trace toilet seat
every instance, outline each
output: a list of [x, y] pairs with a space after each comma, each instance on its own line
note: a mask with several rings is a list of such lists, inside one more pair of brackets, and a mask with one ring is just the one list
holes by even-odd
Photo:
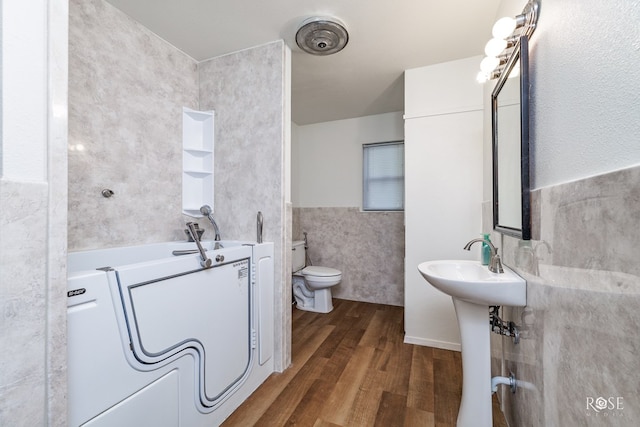
[[302, 274], [309, 289], [314, 290], [319, 290], [328, 288], [337, 284], [342, 280], [342, 275], [341, 271], [329, 267], [313, 266], [303, 268], [300, 273]]
[[308, 266], [301, 270], [301, 273], [305, 276], [328, 277], [332, 277], [341, 275], [341, 271], [332, 268], [319, 266]]

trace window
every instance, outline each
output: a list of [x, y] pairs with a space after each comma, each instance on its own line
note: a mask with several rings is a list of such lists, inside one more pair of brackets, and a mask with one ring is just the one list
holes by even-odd
[[363, 144], [363, 211], [395, 211], [404, 209], [404, 145], [403, 141], [368, 144]]

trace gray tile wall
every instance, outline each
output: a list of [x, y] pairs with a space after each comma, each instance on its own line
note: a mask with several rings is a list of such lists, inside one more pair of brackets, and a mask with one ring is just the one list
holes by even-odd
[[283, 182], [284, 166], [283, 135], [284, 131], [283, 100], [283, 65], [284, 45], [281, 41], [216, 58], [199, 64], [200, 94], [200, 109], [216, 111], [215, 130], [215, 213], [224, 238], [256, 240], [256, 216], [258, 211], [262, 211], [264, 218], [264, 240], [269, 241], [280, 240], [283, 224], [282, 217], [284, 194]]
[[[2, 313], [0, 320], [0, 342], [10, 347], [2, 350], [0, 357], [0, 369], [2, 376], [0, 383], [0, 424], [46, 425], [46, 386], [47, 316], [46, 281], [47, 239], [46, 226], [34, 233], [34, 225], [42, 224], [47, 210], [47, 183], [21, 183], [2, 180], [0, 184], [0, 198], [4, 208], [0, 210], [0, 228], [3, 244], [0, 248], [0, 263], [4, 268], [0, 272], [0, 297]], [[12, 246], [5, 242], [16, 242]], [[30, 259], [36, 262], [24, 262]]]
[[[504, 373], [513, 372], [523, 385], [514, 396], [509, 391], [502, 394], [506, 414], [511, 426], [634, 426], [640, 418], [640, 357], [640, 332], [640, 283], [638, 253], [640, 243], [640, 170], [640, 166], [534, 191], [534, 241], [524, 242], [508, 237], [502, 239], [504, 261], [527, 280], [527, 308], [504, 308], [504, 316], [520, 325], [522, 337], [521, 343], [515, 346], [509, 338], [493, 339], [494, 368], [500, 365], [496, 356], [504, 353]], [[608, 408], [598, 411], [594, 406], [588, 406], [588, 398], [594, 402], [600, 397], [622, 402], [622, 409]]]
[[[183, 226], [188, 219], [181, 214], [182, 122], [182, 106], [198, 109], [198, 79], [196, 62], [102, 0], [71, 0], [69, 30], [69, 202], [68, 229], [69, 251], [113, 247], [184, 239]], [[105, 187], [113, 190], [116, 195], [107, 199], [100, 194]]]
[[322, 207], [324, 208], [294, 208], [293, 234], [294, 240], [303, 240], [303, 230], [308, 233], [309, 254], [314, 265], [336, 268], [342, 272], [342, 282], [332, 289], [332, 296], [339, 298], [400, 306], [404, 306], [404, 212], [361, 212], [359, 208]]

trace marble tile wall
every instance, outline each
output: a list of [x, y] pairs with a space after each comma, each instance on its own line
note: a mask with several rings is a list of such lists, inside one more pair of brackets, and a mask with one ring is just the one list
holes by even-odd
[[214, 213], [223, 238], [256, 240], [256, 218], [258, 211], [262, 212], [264, 220], [263, 240], [274, 242], [275, 259], [276, 295], [275, 315], [278, 320], [276, 327], [276, 347], [279, 354], [275, 369], [282, 370], [289, 364], [290, 320], [291, 311], [290, 274], [285, 274], [291, 254], [290, 243], [287, 239], [291, 222], [291, 208], [285, 205], [285, 155], [284, 150], [285, 126], [290, 126], [290, 118], [285, 116], [285, 80], [286, 76], [285, 63], [286, 47], [281, 40], [265, 45], [216, 58], [199, 64], [200, 105], [203, 110], [212, 109], [216, 111], [215, 137], [215, 200]]
[[[65, 208], [56, 203], [57, 199], [64, 201], [64, 185], [59, 185], [58, 177], [51, 177], [49, 182], [37, 183], [0, 180], [0, 198], [3, 206], [0, 210], [0, 233], [2, 240], [0, 247], [0, 342], [4, 346], [0, 356], [0, 426], [27, 425], [39, 426], [46, 425], [61, 426], [66, 425], [66, 270], [65, 243], [66, 223]], [[55, 144], [50, 144], [52, 153], [56, 151]]]
[[332, 295], [338, 298], [400, 306], [404, 306], [404, 212], [361, 212], [359, 208], [349, 208], [326, 207], [322, 208], [294, 208], [293, 221], [293, 240], [303, 240], [303, 231], [307, 232], [309, 249], [308, 253], [314, 265], [336, 268], [342, 272], [342, 282], [332, 289]]
[[[515, 346], [509, 338], [493, 340], [494, 370], [496, 354], [503, 354], [503, 374], [513, 372], [522, 384], [515, 395], [505, 391], [501, 395], [506, 416], [511, 426], [634, 426], [640, 418], [640, 357], [640, 281], [638, 255], [640, 242], [640, 166], [534, 191], [534, 240], [527, 242], [508, 237], [500, 238], [505, 263], [515, 268], [527, 281], [527, 308], [503, 308], [503, 316], [521, 327], [521, 343]], [[603, 402], [611, 406], [597, 407], [598, 397]]]
[[69, 2], [65, 1], [50, 1], [49, 6], [49, 28], [50, 36], [48, 53], [50, 60], [48, 96], [50, 107], [48, 114], [47, 174], [48, 182], [47, 278], [47, 297], [46, 326], [47, 344], [46, 348], [47, 396], [47, 426], [67, 426], [67, 285], [68, 209], [68, 115], [59, 113], [68, 109], [68, 62]]
[[199, 64], [200, 104], [203, 110], [216, 110], [215, 137], [215, 201], [214, 212], [224, 237], [256, 240], [256, 216], [258, 211], [262, 211], [264, 218], [264, 239], [271, 241], [280, 238], [282, 226], [284, 156], [282, 141], [284, 129], [283, 104], [283, 42], [276, 42], [267, 45], [219, 57]]
[[[47, 389], [46, 381], [47, 313], [46, 283], [47, 269], [47, 238], [46, 227], [39, 228], [33, 226], [44, 222], [43, 212], [47, 212], [48, 187], [46, 183], [21, 183], [4, 180], [0, 181], [0, 198], [4, 207], [0, 210], [0, 231], [3, 243], [0, 247], [0, 298], [1, 303], [0, 322], [0, 342], [7, 345], [0, 354], [0, 367], [2, 374], [0, 385], [0, 425], [46, 425]], [[38, 262], [24, 262], [30, 259]]]
[[[182, 106], [198, 109], [198, 78], [196, 61], [162, 40], [138, 23], [102, 0], [69, 0], [69, 172], [68, 231], [69, 251], [111, 247], [184, 239], [184, 223], [190, 219], [181, 214]], [[100, 193], [105, 187], [114, 190], [115, 196], [105, 199]]]

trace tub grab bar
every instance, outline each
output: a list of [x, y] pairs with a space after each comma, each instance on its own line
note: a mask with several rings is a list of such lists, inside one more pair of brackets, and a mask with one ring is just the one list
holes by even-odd
[[199, 253], [199, 250], [195, 249], [192, 249], [188, 250], [176, 250], [172, 251], [172, 255], [176, 256], [180, 256], [194, 254]]
[[263, 215], [261, 211], [258, 211], [257, 216], [257, 243], [262, 243], [263, 241]]

